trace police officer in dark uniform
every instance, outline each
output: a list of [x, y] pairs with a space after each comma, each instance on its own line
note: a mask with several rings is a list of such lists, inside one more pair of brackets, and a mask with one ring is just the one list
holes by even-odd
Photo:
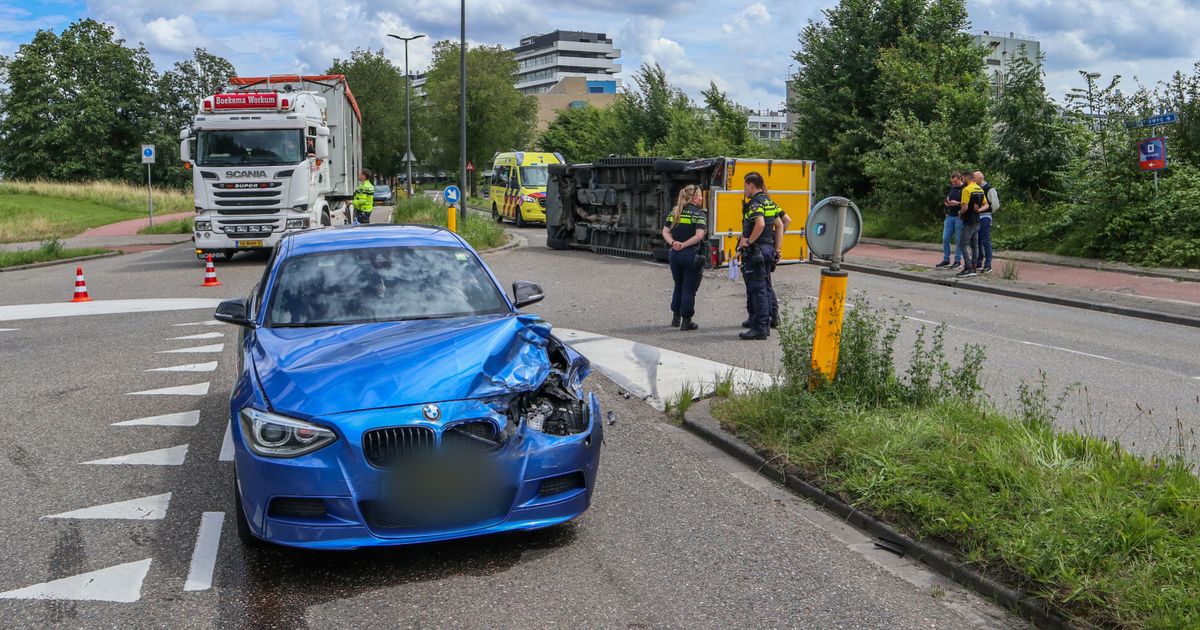
[[772, 315], [769, 276], [771, 266], [775, 259], [775, 226], [767, 224], [764, 206], [772, 205], [764, 190], [765, 186], [762, 176], [756, 172], [749, 172], [744, 177], [745, 193], [748, 199], [744, 204], [742, 237], [739, 241], [738, 250], [741, 256], [741, 265], [747, 293], [748, 330], [740, 334], [740, 338], [746, 340], [759, 340], [768, 338]]
[[692, 321], [695, 310], [695, 297], [701, 281], [703, 261], [698, 255], [699, 245], [706, 237], [706, 212], [703, 206], [703, 192], [698, 185], [687, 185], [680, 191], [677, 202], [662, 231], [664, 241], [671, 247], [669, 262], [674, 284], [671, 306], [672, 314], [671, 326], [684, 331], [696, 330], [699, 326]]

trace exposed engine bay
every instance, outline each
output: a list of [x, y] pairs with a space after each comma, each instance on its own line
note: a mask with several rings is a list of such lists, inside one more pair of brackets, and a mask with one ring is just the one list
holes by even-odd
[[511, 403], [509, 413], [510, 419], [516, 421], [509, 424], [515, 427], [520, 422], [524, 422], [531, 428], [550, 435], [565, 436], [584, 432], [588, 426], [588, 409], [580, 384], [582, 377], [576, 365], [572, 365], [564, 345], [556, 337], [550, 337], [547, 351], [551, 361], [551, 370], [543, 385], [536, 390], [518, 395]]

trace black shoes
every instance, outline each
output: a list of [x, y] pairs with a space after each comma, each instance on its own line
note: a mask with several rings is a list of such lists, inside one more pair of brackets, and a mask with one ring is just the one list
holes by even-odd
[[949, 267], [951, 264], [949, 260], [942, 260], [941, 262], [936, 265], [935, 266], [936, 269], [941, 269], [947, 267]]
[[671, 321], [670, 326], [674, 328], [678, 328], [681, 324], [681, 317], [678, 313], [674, 313]]
[[770, 321], [770, 328], [775, 329], [779, 328], [780, 324], [780, 320], [777, 316]]
[[688, 331], [695, 330], [700, 327], [689, 318], [683, 320], [679, 328], [682, 331]]
[[956, 274], [956, 277], [959, 278], [973, 277], [977, 275], [976, 271], [971, 268], [964, 268], [962, 271]]
[[748, 320], [743, 321], [741, 325], [742, 328], [751, 329], [753, 326], [752, 322], [750, 319], [746, 319]]
[[739, 335], [739, 338], [743, 340], [764, 340], [768, 338], [768, 332], [764, 331], [756, 331], [752, 329], [744, 332]]

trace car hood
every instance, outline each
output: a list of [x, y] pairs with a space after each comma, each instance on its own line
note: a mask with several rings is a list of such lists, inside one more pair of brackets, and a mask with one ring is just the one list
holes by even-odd
[[276, 412], [305, 417], [443, 401], [481, 398], [535, 389], [547, 379], [551, 366], [547, 350], [552, 326], [535, 316], [522, 314], [309, 328], [260, 328], [256, 330], [250, 353], [266, 399]]

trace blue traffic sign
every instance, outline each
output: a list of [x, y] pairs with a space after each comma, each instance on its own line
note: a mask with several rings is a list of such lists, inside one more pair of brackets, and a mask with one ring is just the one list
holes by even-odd
[[1168, 112], [1151, 117], [1126, 121], [1125, 125], [1127, 129], [1133, 129], [1145, 127], [1150, 127], [1175, 123], [1178, 119], [1177, 114], [1173, 112]]
[[151, 144], [143, 144], [141, 147], [141, 154], [142, 162], [146, 164], [151, 164], [155, 162], [156, 155], [155, 152], [155, 146]]
[[461, 191], [459, 187], [455, 185], [450, 185], [445, 188], [443, 192], [443, 198], [447, 204], [457, 204], [461, 198]]

